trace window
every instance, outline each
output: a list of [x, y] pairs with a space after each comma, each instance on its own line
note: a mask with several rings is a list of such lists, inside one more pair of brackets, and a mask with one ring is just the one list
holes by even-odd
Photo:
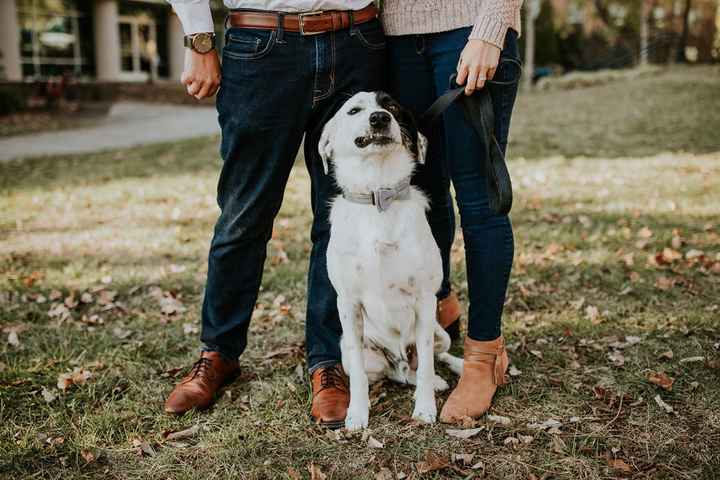
[[21, 31], [21, 59], [24, 76], [28, 78], [44, 78], [61, 75], [70, 71], [77, 77], [93, 75], [94, 71], [92, 37], [92, 20], [89, 12], [92, 4], [84, 0], [17, 0], [19, 26]]

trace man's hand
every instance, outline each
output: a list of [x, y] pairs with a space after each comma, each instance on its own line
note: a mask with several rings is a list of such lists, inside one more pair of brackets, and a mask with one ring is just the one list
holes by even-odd
[[470, 95], [475, 91], [483, 88], [486, 80], [490, 80], [494, 77], [499, 61], [501, 49], [494, 45], [479, 39], [470, 39], [461, 54], [457, 69], [457, 75], [456, 84], [461, 85], [466, 84], [465, 94]]
[[221, 72], [220, 64], [216, 50], [202, 54], [186, 48], [185, 61], [185, 67], [181, 77], [181, 81], [186, 87], [188, 94], [198, 99], [202, 99], [214, 95], [220, 86]]

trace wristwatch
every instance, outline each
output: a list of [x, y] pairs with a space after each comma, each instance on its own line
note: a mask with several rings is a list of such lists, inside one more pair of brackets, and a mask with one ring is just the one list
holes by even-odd
[[204, 54], [209, 52], [215, 48], [215, 33], [196, 33], [184, 37], [184, 46], [198, 53]]

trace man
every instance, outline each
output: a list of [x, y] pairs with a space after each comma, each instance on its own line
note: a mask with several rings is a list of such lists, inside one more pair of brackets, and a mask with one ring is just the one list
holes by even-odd
[[312, 183], [312, 247], [308, 285], [306, 339], [307, 359], [313, 386], [312, 418], [318, 423], [341, 427], [349, 400], [346, 379], [340, 366], [339, 340], [341, 329], [336, 309], [336, 296], [327, 276], [325, 255], [329, 236], [328, 200], [337, 194], [330, 177], [326, 175], [315, 150], [323, 124], [351, 93], [362, 90], [378, 90], [383, 88], [384, 36], [371, 0], [225, 0], [229, 11], [222, 69], [214, 45], [213, 23], [208, 0], [170, 0], [186, 32], [186, 65], [182, 80], [189, 94], [199, 99], [214, 95], [219, 86], [217, 106], [222, 133], [221, 150], [223, 164], [218, 187], [218, 201], [221, 211], [210, 248], [207, 284], [202, 311], [202, 354], [187, 376], [177, 385], [166, 401], [165, 411], [180, 414], [194, 408], [206, 408], [212, 403], [219, 389], [238, 375], [238, 358], [246, 347], [248, 328], [260, 286], [267, 243], [271, 236], [273, 221], [280, 207], [288, 177], [305, 133], [305, 159]]
[[326, 252], [329, 236], [328, 201], [338, 193], [331, 177], [325, 174], [316, 148], [323, 125], [347, 98], [357, 91], [384, 89], [385, 38], [372, 0], [224, 0], [231, 10], [226, 21], [226, 42], [223, 52], [222, 72], [214, 44], [213, 24], [208, 0], [170, 0], [182, 23], [186, 34], [186, 65], [182, 80], [189, 94], [199, 99], [214, 95], [219, 86], [217, 107], [222, 134], [220, 153], [223, 159], [217, 197], [221, 212], [210, 248], [208, 274], [202, 311], [202, 354], [187, 376], [177, 385], [166, 401], [165, 411], [177, 414], [211, 405], [219, 389], [239, 374], [238, 359], [246, 347], [248, 328], [260, 286], [267, 245], [293, 163], [305, 134], [305, 160], [311, 179], [313, 222], [311, 236], [313, 244], [308, 279], [306, 335], [307, 362], [312, 379], [312, 420], [330, 427], [342, 427], [349, 400], [347, 380], [341, 368], [339, 341], [342, 332], [336, 308], [336, 295], [327, 276]]

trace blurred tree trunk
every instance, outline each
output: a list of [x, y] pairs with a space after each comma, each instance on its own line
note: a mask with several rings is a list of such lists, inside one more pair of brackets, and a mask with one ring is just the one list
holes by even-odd
[[643, 0], [641, 11], [640, 38], [640, 65], [645, 67], [648, 63], [649, 50], [649, 22], [653, 4], [653, 0]]
[[536, 41], [535, 22], [540, 10], [540, 0], [527, 0], [525, 3], [526, 10], [525, 21], [526, 19], [525, 32], [525, 49], [523, 85], [525, 90], [528, 91], [532, 88], [535, 66], [535, 47]]
[[682, 28], [677, 45], [676, 55], [675, 59], [677, 63], [686, 63], [687, 59], [685, 54], [689, 33], [689, 16], [692, 5], [692, 0], [685, 0], [685, 6], [683, 11], [682, 24]]

